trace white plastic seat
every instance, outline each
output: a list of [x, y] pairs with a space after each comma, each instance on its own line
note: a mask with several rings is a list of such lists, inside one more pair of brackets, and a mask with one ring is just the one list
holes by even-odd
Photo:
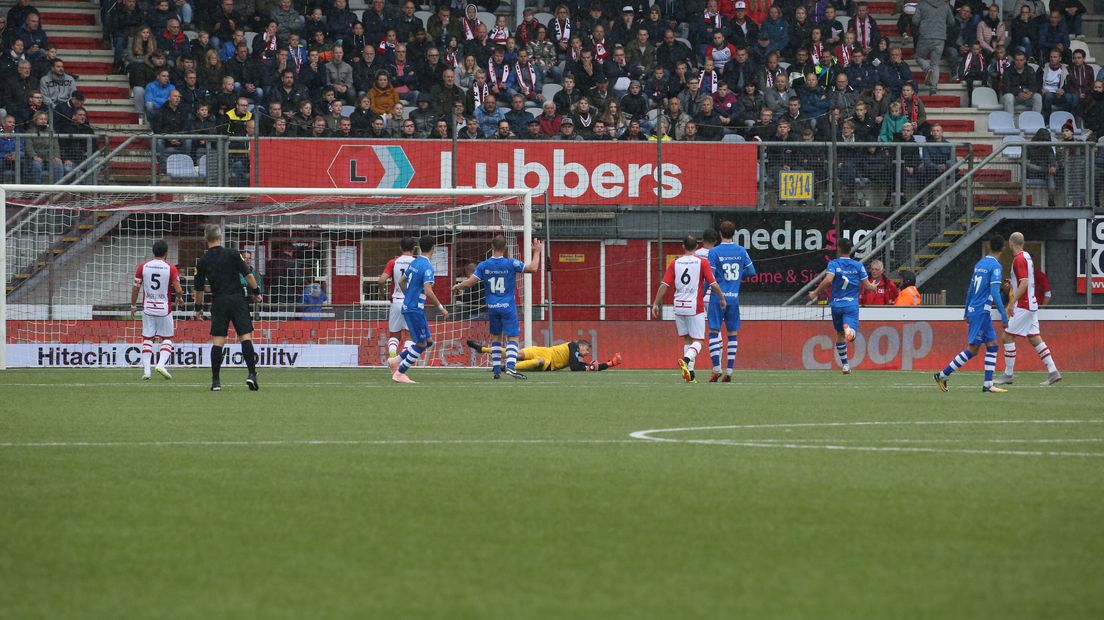
[[483, 11], [479, 11], [477, 14], [477, 19], [484, 24], [485, 24], [489, 32], [493, 28], [496, 20], [496, 15], [493, 13]]
[[1021, 132], [1015, 126], [1012, 114], [1005, 111], [992, 111], [988, 117], [988, 128], [990, 132], [999, 135], [1017, 135]]
[[351, 116], [351, 114], [355, 111], [356, 107], [349, 105], [343, 105], [342, 108], [342, 113], [341, 111], [342, 116], [347, 118]]
[[1049, 128], [1052, 133], [1056, 135], [1060, 133], [1063, 125], [1068, 121], [1074, 121], [1074, 133], [1077, 134], [1077, 124], [1074, 116], [1072, 113], [1065, 111], [1053, 111], [1049, 120]]
[[736, 134], [727, 134], [722, 138], [721, 142], [726, 143], [739, 143], [746, 142], [742, 135]]
[[1070, 45], [1070, 51], [1072, 52], [1081, 49], [1085, 54], [1085, 59], [1086, 63], [1090, 63], [1096, 60], [1091, 53], [1089, 45], [1084, 41], [1071, 38]]
[[1045, 119], [1041, 113], [1030, 111], [1025, 111], [1020, 114], [1018, 121], [1018, 127], [1025, 136], [1032, 136], [1038, 129], [1046, 127]]
[[1019, 160], [1022, 156], [1022, 146], [1026, 141], [1021, 135], [1010, 135], [1003, 138], [1002, 143], [1012, 144], [1009, 146], [1005, 147], [1002, 153], [1006, 158]]
[[173, 154], [168, 156], [166, 163], [166, 170], [169, 176], [173, 178], [194, 178], [196, 174], [194, 162], [190, 156], [186, 154]]
[[199, 158], [198, 167], [198, 175], [202, 177], [206, 177], [207, 171], [208, 155], [203, 155]]
[[1001, 103], [995, 90], [988, 87], [976, 87], [972, 93], [971, 104], [977, 109], [981, 111], [999, 111], [1004, 109]]
[[558, 84], [550, 83], [543, 84], [542, 93], [546, 101], [547, 100], [552, 100], [556, 93], [562, 90], [562, 86]]

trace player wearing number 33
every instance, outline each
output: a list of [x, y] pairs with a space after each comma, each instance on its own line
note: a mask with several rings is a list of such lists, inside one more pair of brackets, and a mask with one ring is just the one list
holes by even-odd
[[694, 362], [701, 348], [701, 341], [705, 335], [705, 314], [703, 296], [704, 284], [708, 285], [722, 310], [728, 305], [725, 296], [715, 279], [708, 260], [695, 255], [697, 241], [691, 234], [683, 239], [684, 255], [669, 263], [652, 305], [652, 316], [658, 319], [660, 315], [660, 306], [668, 289], [674, 287], [674, 313], [677, 332], [684, 342], [683, 355], [678, 361], [684, 381], [695, 384]]
[[491, 350], [493, 378], [498, 379], [502, 372], [502, 349], [503, 335], [507, 338], [505, 373], [516, 379], [525, 379], [524, 375], [516, 370], [518, 355], [519, 321], [515, 294], [517, 273], [537, 273], [541, 254], [541, 242], [533, 239], [531, 260], [527, 263], [505, 256], [508, 241], [502, 235], [492, 238], [492, 256], [478, 264], [474, 274], [453, 287], [454, 292], [468, 288], [480, 281], [484, 283], [490, 333], [492, 337]]
[[721, 328], [723, 323], [727, 338], [727, 360], [726, 371], [722, 382], [731, 382], [738, 348], [738, 331], [740, 327], [740, 316], [739, 297], [742, 278], [756, 275], [754, 266], [745, 248], [734, 241], [736, 226], [730, 221], [723, 221], [719, 228], [721, 243], [708, 251], [707, 259], [715, 279], [728, 305], [721, 307], [719, 299], [711, 296], [708, 306], [707, 316], [709, 331], [709, 342], [713, 373], [709, 381], [716, 382], [721, 378]]
[[867, 273], [862, 263], [849, 257], [854, 247], [852, 241], [847, 238], [841, 238], [838, 244], [838, 258], [829, 262], [824, 277], [816, 289], [809, 293], [809, 298], [815, 301], [830, 285], [831, 289], [830, 303], [833, 326], [836, 333], [836, 348], [838, 360], [843, 374], [850, 374], [850, 369], [847, 355], [848, 349], [848, 342], [853, 341], [859, 326], [859, 299], [860, 287], [876, 291], [876, 285], [869, 281]]

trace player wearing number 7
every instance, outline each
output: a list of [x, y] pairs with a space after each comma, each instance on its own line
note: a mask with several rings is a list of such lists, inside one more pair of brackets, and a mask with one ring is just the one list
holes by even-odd
[[707, 258], [718, 285], [727, 303], [727, 307], [722, 307], [716, 297], [711, 297], [707, 314], [708, 320], [710, 353], [713, 364], [713, 373], [709, 381], [716, 382], [721, 376], [721, 326], [723, 321], [727, 338], [727, 358], [726, 372], [722, 381], [726, 383], [731, 382], [738, 346], [738, 331], [740, 327], [739, 295], [742, 277], [753, 277], [757, 273], [745, 248], [734, 241], [736, 226], [730, 221], [723, 221], [719, 228], [721, 243], [709, 250]]
[[859, 298], [860, 286], [869, 290], [876, 290], [876, 285], [870, 282], [862, 262], [849, 258], [854, 246], [849, 238], [841, 238], [838, 243], [838, 257], [829, 263], [824, 277], [816, 289], [808, 294], [811, 301], [817, 299], [823, 291], [830, 286], [832, 290], [830, 303], [833, 326], [836, 333], [836, 350], [842, 373], [849, 374], [850, 370], [847, 354], [848, 342], [853, 341], [859, 326]]
[[448, 316], [448, 312], [437, 298], [433, 290], [435, 272], [431, 262], [435, 244], [434, 238], [424, 235], [418, 242], [422, 254], [411, 262], [399, 281], [399, 286], [404, 294], [403, 318], [414, 343], [409, 347], [405, 348], [400, 355], [388, 360], [388, 365], [392, 371], [392, 380], [398, 383], [415, 384], [406, 374], [409, 369], [433, 343], [429, 325], [425, 315], [425, 306], [428, 300], [438, 309], [443, 318]]
[[715, 279], [708, 260], [695, 255], [697, 241], [691, 234], [683, 239], [684, 255], [669, 263], [652, 305], [652, 316], [658, 319], [660, 315], [660, 306], [667, 290], [674, 286], [674, 313], [677, 332], [684, 340], [683, 356], [677, 362], [687, 383], [695, 383], [694, 362], [701, 349], [701, 341], [705, 335], [705, 317], [703, 297], [704, 287], [702, 283], [707, 283], [722, 311], [728, 306], [725, 297]]
[[538, 272], [542, 248], [540, 240], [533, 239], [531, 260], [527, 263], [505, 256], [507, 239], [501, 235], [492, 238], [492, 256], [478, 264], [474, 274], [453, 287], [454, 292], [468, 288], [480, 281], [484, 282], [490, 332], [492, 339], [491, 349], [493, 378], [498, 379], [502, 371], [502, 336], [507, 336], [505, 373], [516, 379], [526, 379], [524, 375], [516, 370], [518, 354], [519, 322], [515, 294], [517, 273], [533, 273]]

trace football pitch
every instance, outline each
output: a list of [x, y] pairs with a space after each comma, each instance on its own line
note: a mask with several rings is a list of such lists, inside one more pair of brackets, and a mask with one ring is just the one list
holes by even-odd
[[261, 392], [247, 392], [242, 369], [223, 369], [223, 392], [210, 394], [207, 369], [175, 369], [172, 382], [120, 370], [12, 370], [0, 372], [0, 607], [4, 617], [721, 618], [1104, 618], [1104, 373], [1069, 373], [1057, 387], [1040, 388], [1041, 373], [1020, 373], [1008, 394], [982, 394], [979, 372], [958, 372], [942, 394], [926, 372], [737, 372], [734, 384], [683, 384], [676, 370], [536, 373], [527, 381], [491, 380], [487, 371], [412, 370], [415, 386], [393, 385], [385, 369], [260, 371]]

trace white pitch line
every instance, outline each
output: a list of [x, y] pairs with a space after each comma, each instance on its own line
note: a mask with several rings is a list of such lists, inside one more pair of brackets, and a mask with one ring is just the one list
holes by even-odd
[[[632, 432], [629, 436], [635, 439], [662, 443], [793, 449], [809, 449], [873, 452], [928, 453], [1027, 456], [1064, 456], [1104, 458], [1104, 452], [1036, 451], [1020, 450], [1003, 450], [960, 448], [931, 448], [898, 446], [844, 445], [846, 439], [836, 443], [810, 443], [781, 439], [683, 439], [653, 436], [654, 434], [784, 428], [824, 428], [890, 426], [974, 425], [1063, 424], [1102, 424], [1104, 420], [972, 420], [876, 421], [817, 423], [731, 425], [658, 429]], [[880, 443], [875, 438], [868, 443]]]
[[363, 440], [199, 440], [122, 442], [110, 441], [62, 441], [40, 442], [0, 442], [0, 448], [105, 447], [214, 447], [229, 446], [233, 447], [300, 446], [376, 446], [399, 445], [466, 445], [529, 444], [546, 445], [631, 444], [644, 445], [644, 443], [633, 439], [425, 439]]
[[[207, 388], [210, 384], [205, 382], [197, 383], [152, 380], [148, 382], [136, 380], [125, 382], [66, 383], [0, 383], [0, 388], [46, 388], [69, 387], [89, 388], [108, 387], [136, 387], [140, 389], [185, 388]], [[933, 384], [886, 384], [882, 385], [860, 384], [837, 384], [810, 382], [798, 383], [734, 382], [726, 385], [759, 388], [829, 388], [833, 390], [844, 389], [934, 390]], [[379, 378], [378, 382], [361, 382], [357, 380], [342, 382], [284, 382], [262, 383], [262, 389], [314, 387], [331, 387], [351, 389], [369, 388], [374, 389], [391, 387], [391, 383]], [[605, 383], [589, 383], [565, 381], [551, 381], [536, 379], [524, 383], [526, 389], [570, 385], [572, 389], [608, 389], [609, 385]], [[1034, 385], [1014, 386], [1013, 391], [1028, 389], [1104, 389], [1104, 384], [1094, 385], [1064, 385], [1060, 387]], [[618, 382], [617, 386], [657, 386], [656, 382]], [[420, 385], [431, 387], [456, 385], [452, 383], [438, 384], [428, 381]], [[671, 382], [670, 388], [684, 383], [680, 380]]]

